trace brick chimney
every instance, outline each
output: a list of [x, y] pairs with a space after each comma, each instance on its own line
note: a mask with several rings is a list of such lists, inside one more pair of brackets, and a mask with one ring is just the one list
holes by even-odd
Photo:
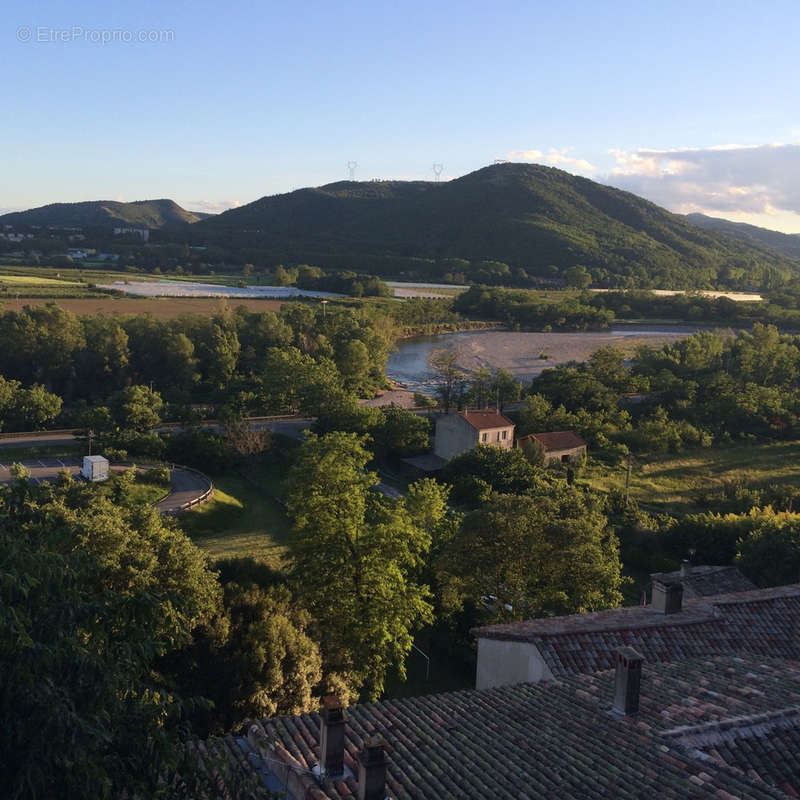
[[639, 707], [640, 683], [643, 658], [634, 648], [625, 646], [617, 650], [616, 656], [615, 694], [612, 708], [615, 713], [622, 715], [637, 714]]
[[344, 759], [346, 714], [339, 698], [335, 695], [329, 694], [324, 697], [321, 711], [320, 750], [320, 767], [323, 774], [329, 776], [341, 776], [344, 772]]
[[379, 736], [373, 736], [365, 741], [364, 746], [358, 753], [358, 800], [384, 800], [386, 795], [385, 788], [387, 759], [385, 753], [386, 742]]
[[682, 602], [683, 588], [680, 580], [669, 579], [665, 579], [661, 577], [654, 577], [652, 581], [652, 606], [655, 611], [666, 615], [680, 612], [682, 609]]

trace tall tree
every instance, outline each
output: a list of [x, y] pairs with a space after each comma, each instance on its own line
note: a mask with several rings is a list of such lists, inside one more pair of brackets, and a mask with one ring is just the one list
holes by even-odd
[[483, 597], [495, 598], [494, 615], [501, 619], [517, 620], [549, 614], [579, 613], [619, 605], [622, 579], [617, 540], [611, 531], [596, 499], [563, 485], [535, 496], [497, 495], [488, 503], [465, 517], [461, 529], [442, 554], [439, 564], [442, 571], [461, 590], [461, 597], [480, 603]]
[[408, 507], [405, 500], [389, 501], [373, 490], [379, 477], [365, 468], [373, 456], [366, 448], [366, 439], [357, 435], [335, 432], [322, 437], [311, 436], [302, 447], [289, 476], [288, 509], [294, 525], [289, 548], [292, 561], [291, 574], [296, 593], [315, 619], [322, 651], [326, 683], [354, 694], [364, 688], [373, 699], [381, 695], [387, 670], [394, 665], [404, 675], [404, 660], [412, 645], [414, 628], [432, 619], [427, 587], [416, 582], [412, 576], [420, 569], [431, 542], [423, 505], [435, 507], [435, 499]]

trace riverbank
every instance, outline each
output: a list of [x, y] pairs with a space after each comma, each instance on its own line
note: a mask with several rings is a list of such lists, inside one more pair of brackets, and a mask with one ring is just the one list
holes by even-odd
[[469, 375], [482, 368], [510, 370], [522, 383], [528, 383], [545, 369], [572, 361], [584, 362], [599, 348], [612, 345], [621, 349], [627, 355], [631, 357], [640, 345], [659, 347], [690, 335], [699, 327], [683, 326], [667, 329], [661, 327], [631, 326], [612, 330], [573, 333], [527, 332], [503, 330], [471, 331], [421, 337], [403, 342], [389, 358], [386, 374], [389, 379], [406, 388], [431, 393], [434, 383], [434, 376], [427, 365], [429, 353], [436, 348], [453, 348], [458, 352], [457, 365]]

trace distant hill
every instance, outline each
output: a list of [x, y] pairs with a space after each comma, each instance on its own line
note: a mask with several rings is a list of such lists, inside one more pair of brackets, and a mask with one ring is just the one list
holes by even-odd
[[[776, 272], [787, 277], [800, 269], [800, 263], [765, 247], [699, 228], [685, 219], [635, 195], [553, 168], [529, 164], [508, 163], [490, 166], [448, 182], [341, 182], [263, 198], [193, 225], [191, 237], [233, 248], [247, 248], [277, 263], [308, 263], [326, 267], [349, 267], [387, 274], [427, 278], [459, 273], [473, 280], [497, 276], [496, 282], [521, 284], [536, 278], [560, 278], [569, 267], [585, 265], [596, 285], [674, 288], [747, 287], [760, 284], [765, 275]], [[501, 269], [476, 267], [478, 261], [499, 261], [511, 266], [511, 279], [500, 276]], [[454, 262], [450, 259], [465, 259], [473, 264]]]
[[126, 226], [141, 228], [156, 229], [171, 226], [182, 226], [195, 223], [210, 216], [204, 213], [187, 211], [171, 200], [167, 199], [128, 202], [106, 201], [91, 201], [71, 203], [56, 203], [24, 211], [10, 213], [0, 216], [0, 224], [52, 226], [61, 227], [103, 227]]
[[766, 246], [791, 257], [800, 259], [800, 234], [788, 234], [744, 223], [738, 223], [723, 219], [712, 217], [699, 213], [692, 213], [685, 216], [691, 223], [705, 229], [715, 231], [746, 242]]

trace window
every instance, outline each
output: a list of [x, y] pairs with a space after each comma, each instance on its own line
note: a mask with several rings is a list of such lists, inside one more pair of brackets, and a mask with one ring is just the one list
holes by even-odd
[[496, 435], [496, 441], [500, 442], [500, 432], [498, 431]]
[[505, 440], [507, 439], [508, 430], [503, 430], [502, 433], [502, 439]]
[[481, 437], [481, 441], [485, 443], [486, 442], [488, 442], [488, 433], [482, 433]]

